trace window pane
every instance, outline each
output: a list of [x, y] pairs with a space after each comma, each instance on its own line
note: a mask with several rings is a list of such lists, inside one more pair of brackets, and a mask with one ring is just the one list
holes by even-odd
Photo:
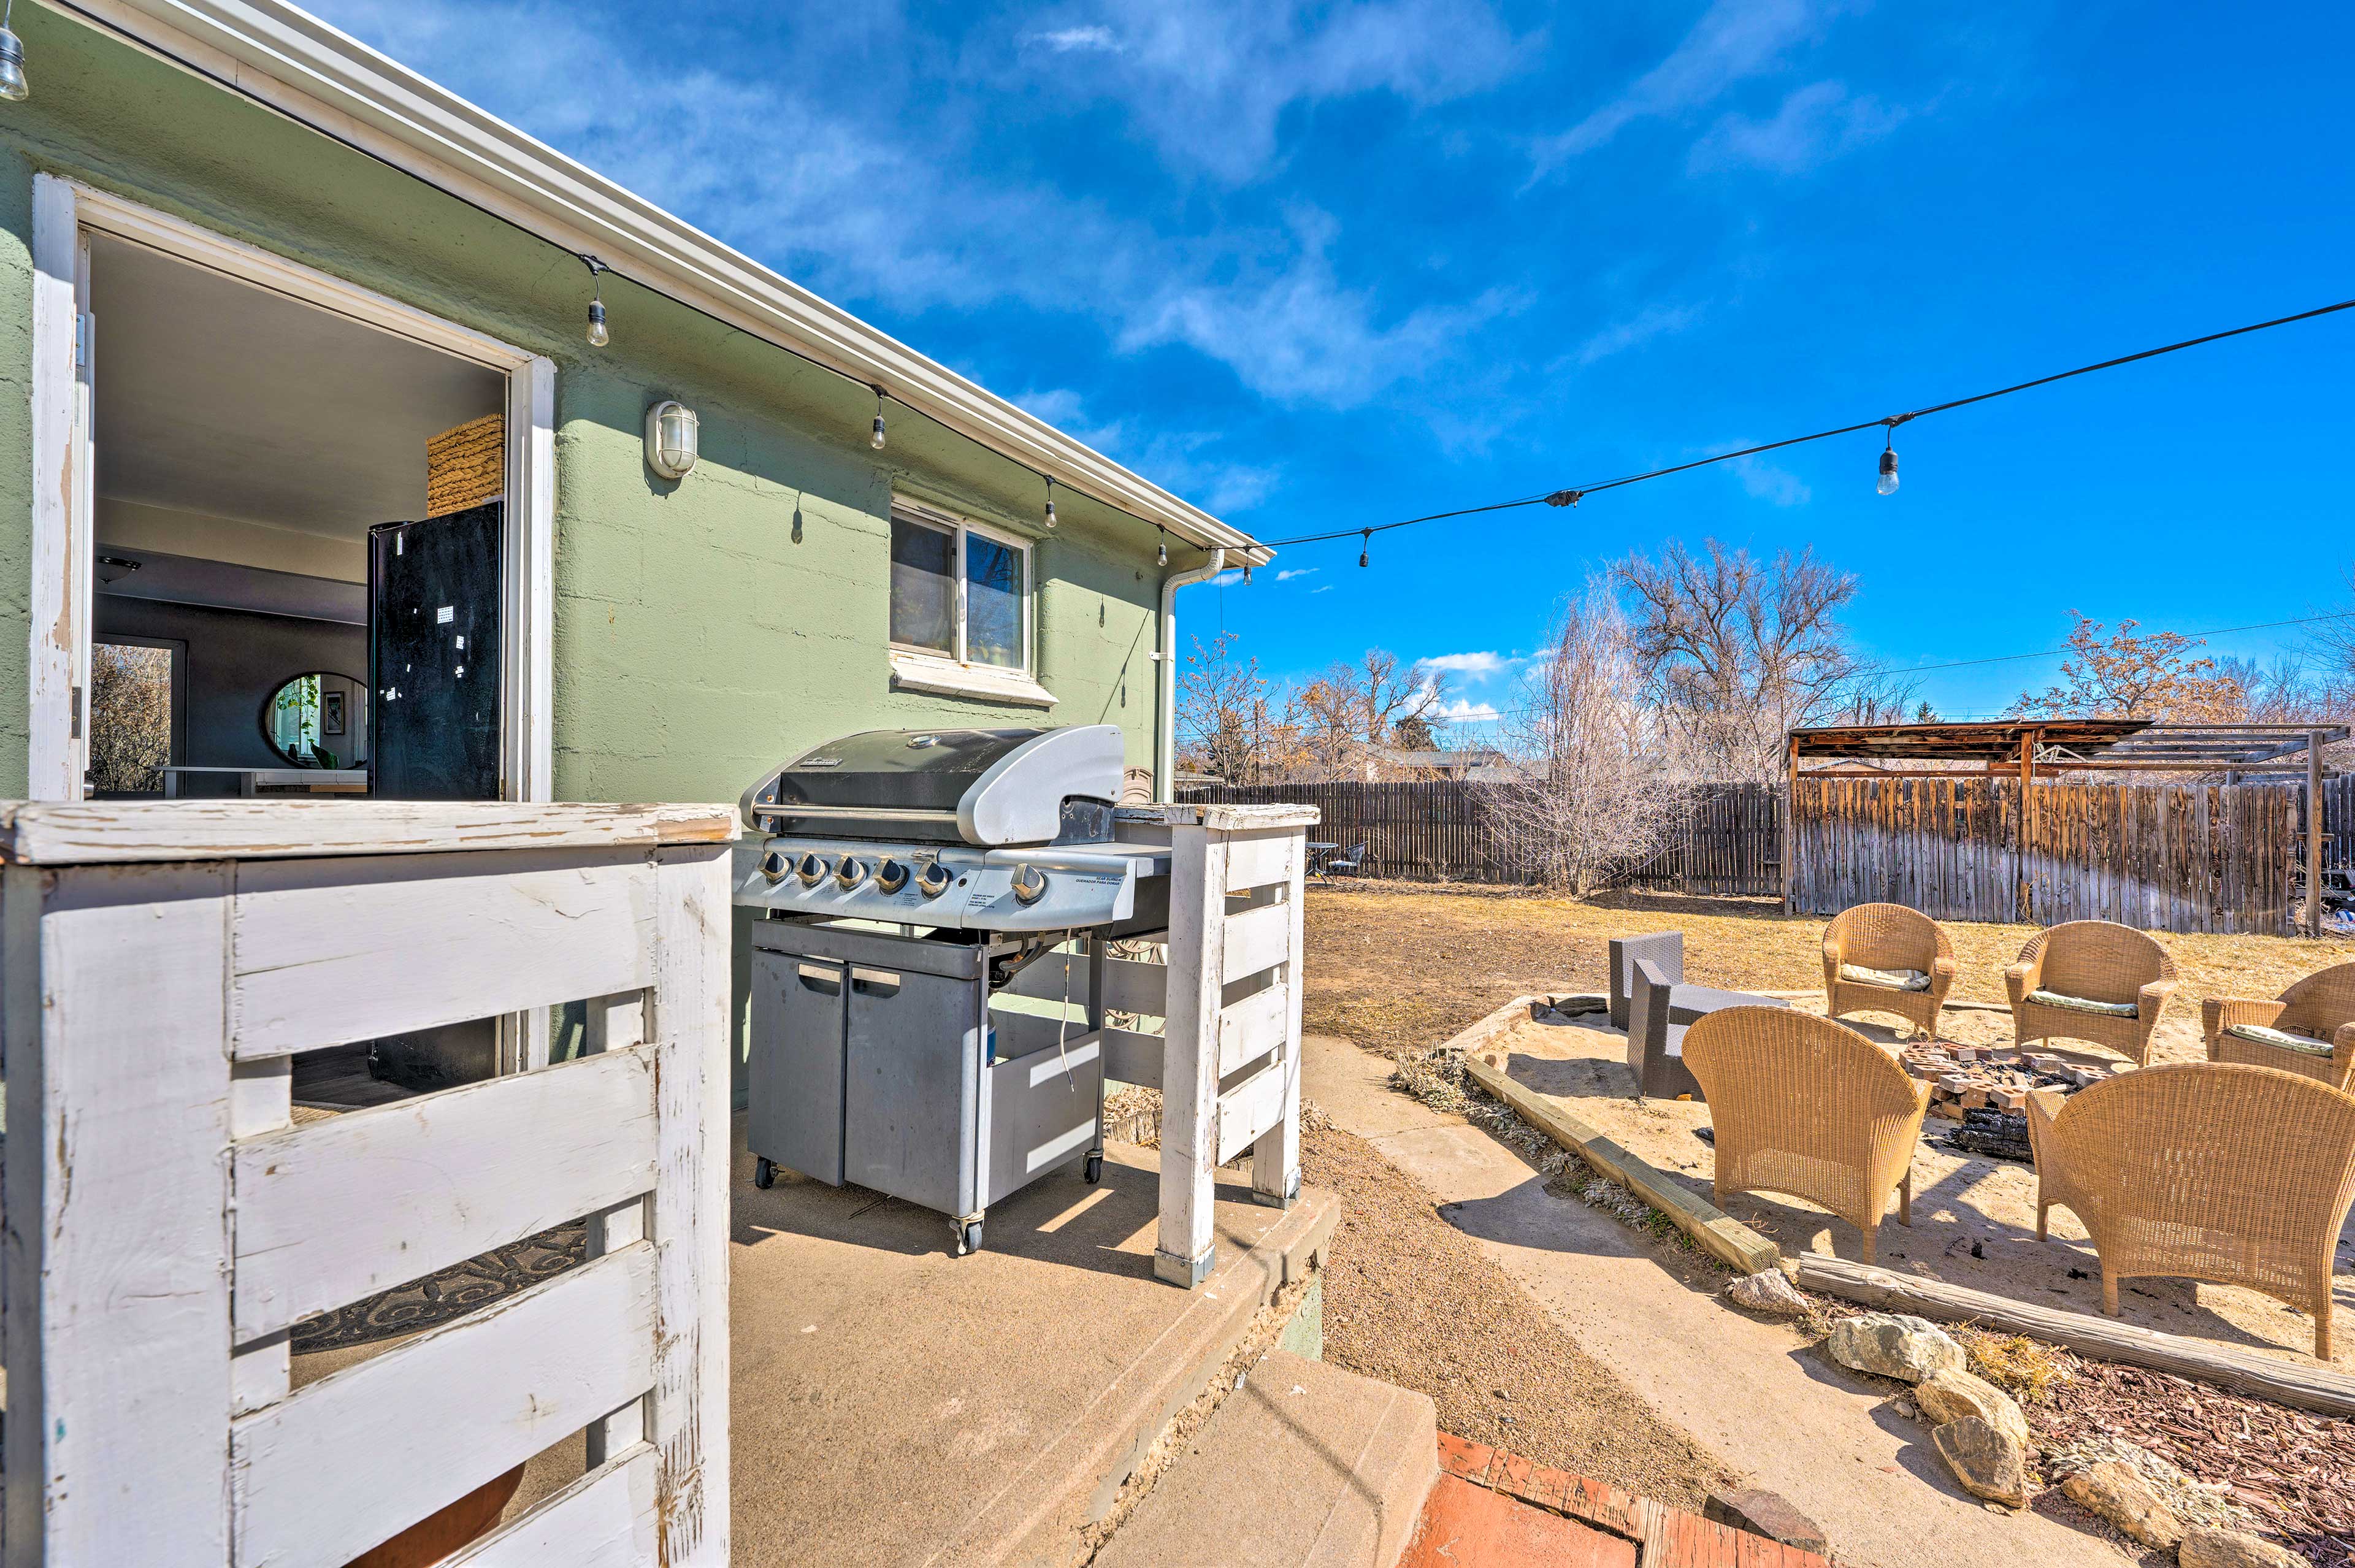
[[94, 794], [161, 794], [164, 767], [172, 764], [171, 743], [173, 731], [171, 649], [94, 642], [91, 647], [90, 774]]
[[1022, 632], [1023, 551], [969, 531], [966, 540], [967, 595], [967, 657], [970, 662], [1016, 668], [1023, 667]]
[[902, 645], [949, 653], [954, 653], [954, 539], [947, 533], [894, 517], [891, 524], [890, 641]]

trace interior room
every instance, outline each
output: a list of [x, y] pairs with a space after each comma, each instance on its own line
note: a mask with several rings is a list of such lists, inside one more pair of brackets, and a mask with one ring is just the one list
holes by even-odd
[[89, 231], [95, 491], [88, 793], [99, 797], [374, 794], [406, 799], [496, 796], [505, 378], [499, 371], [113, 235]]

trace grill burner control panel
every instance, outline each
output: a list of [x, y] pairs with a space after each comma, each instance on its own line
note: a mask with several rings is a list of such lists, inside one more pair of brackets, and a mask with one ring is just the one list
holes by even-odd
[[1114, 844], [985, 850], [774, 837], [737, 847], [733, 897], [737, 903], [797, 916], [880, 921], [945, 928], [1018, 932], [1056, 930], [1126, 921], [1135, 912], [1138, 879], [1167, 874], [1167, 848]]

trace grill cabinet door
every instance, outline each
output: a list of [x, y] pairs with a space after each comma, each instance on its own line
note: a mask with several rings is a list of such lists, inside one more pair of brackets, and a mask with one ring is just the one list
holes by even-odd
[[748, 1143], [752, 1153], [830, 1185], [841, 1186], [845, 1179], [843, 1147], [845, 965], [837, 961], [806, 957], [755, 947], [751, 995]]
[[963, 1219], [979, 1211], [974, 1147], [981, 1054], [976, 1038], [986, 982], [854, 963], [849, 968], [845, 1124], [847, 1180]]

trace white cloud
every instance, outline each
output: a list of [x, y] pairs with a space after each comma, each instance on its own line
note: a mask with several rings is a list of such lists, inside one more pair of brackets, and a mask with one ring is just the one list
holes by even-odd
[[1108, 27], [1087, 25], [1028, 35], [1021, 41], [1026, 45], [1040, 47], [1059, 54], [1079, 52], [1122, 53], [1124, 48]]
[[1682, 332], [1700, 318], [1700, 306], [1652, 306], [1624, 321], [1604, 328], [1589, 336], [1572, 356], [1578, 365], [1586, 366], [1640, 345], [1655, 337]]
[[1501, 712], [1493, 703], [1460, 698], [1439, 705], [1426, 715], [1433, 720], [1450, 724], [1473, 724], [1495, 721], [1501, 718]]
[[1753, 166], [1785, 174], [1806, 173], [1855, 148], [1887, 134], [1908, 117], [1903, 109], [1887, 107], [1874, 98], [1852, 96], [1843, 83], [1828, 80], [1799, 89], [1789, 95], [1773, 117], [1763, 121], [1734, 114], [1726, 115], [1690, 150], [1688, 169], [1699, 173]]
[[1276, 575], [1278, 582], [1288, 581], [1316, 574], [1322, 568], [1280, 569]]
[[1645, 118], [1675, 116], [1710, 102], [1739, 81], [1775, 68], [1789, 47], [1817, 33], [1842, 6], [1838, 0], [1716, 0], [1674, 50], [1621, 93], [1565, 131], [1538, 142], [1532, 149], [1532, 184], [1572, 160], [1609, 142], [1625, 126]]
[[[1460, 336], [1513, 304], [1500, 293], [1398, 314], [1336, 272], [1337, 227], [1327, 215], [1303, 210], [1285, 227], [1171, 233], [1149, 217], [1127, 218], [1019, 174], [977, 174], [988, 125], [888, 74], [855, 101], [760, 73], [757, 60], [673, 67], [661, 53], [617, 52], [593, 13], [541, 0], [313, 0], [331, 21], [839, 304], [879, 303], [904, 314], [1010, 304], [1097, 322], [1123, 353], [1179, 344], [1231, 367], [1252, 389], [1287, 402], [1356, 407], [1458, 351]], [[1124, 47], [1115, 72], [1140, 71], [1127, 113], [1187, 117], [1146, 128], [1169, 144], [1239, 124], [1228, 142], [1234, 169], [1267, 155], [1281, 109], [1304, 98], [1385, 88], [1421, 101], [1464, 91], [1502, 67], [1504, 32], [1489, 16], [1434, 0], [1398, 0], [1331, 16], [1312, 8], [1262, 14], [1237, 0], [1231, 37], [1215, 17], [1137, 4], [1134, 18], [1073, 18], [1035, 37], [1105, 32]], [[845, 33], [795, 37], [814, 72], [912, 47], [892, 13], [838, 16], [812, 7], [794, 25]], [[1223, 470], [1200, 498], [1214, 510], [1251, 507], [1273, 486], [1271, 471]], [[1460, 35], [1482, 67], [1447, 62], [1433, 41]], [[1160, 460], [1182, 483], [1197, 455], [1181, 443]], [[1283, 48], [1262, 59], [1270, 27]]]
[[1518, 661], [1492, 651], [1475, 651], [1438, 656], [1419, 660], [1416, 667], [1420, 670], [1455, 674], [1478, 680], [1506, 670]]
[[1311, 594], [1319, 594], [1333, 592], [1334, 585], [1329, 583], [1310, 590]]
[[1811, 488], [1794, 473], [1757, 457], [1733, 459], [1728, 465], [1738, 477], [1747, 494], [1781, 508], [1805, 505], [1811, 497]]
[[1131, 436], [1125, 421], [1092, 422], [1079, 393], [1067, 388], [1017, 394], [1011, 401], [1171, 491], [1188, 497], [1214, 515], [1242, 511], [1259, 504], [1280, 482], [1281, 471], [1273, 466], [1227, 462], [1214, 456], [1219, 437], [1209, 432], [1157, 430], [1139, 443]]

